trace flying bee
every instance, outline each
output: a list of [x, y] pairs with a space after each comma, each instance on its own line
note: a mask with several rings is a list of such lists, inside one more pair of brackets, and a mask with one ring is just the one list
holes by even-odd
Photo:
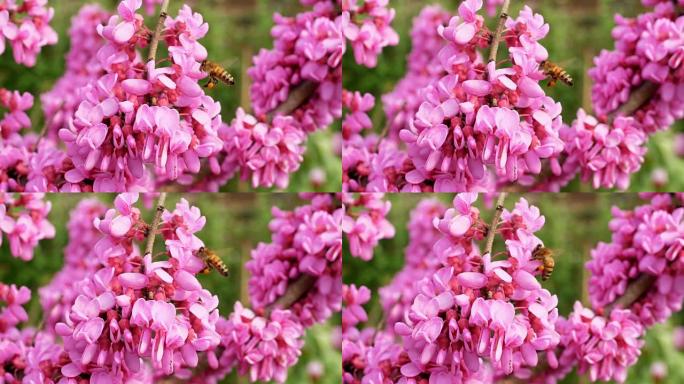
[[234, 77], [224, 68], [220, 64], [213, 62], [209, 60], [205, 60], [201, 63], [200, 70], [209, 75], [209, 80], [205, 87], [209, 89], [213, 89], [217, 85], [219, 81], [231, 86], [235, 84]]
[[532, 254], [533, 260], [538, 260], [542, 263], [538, 268], [542, 275], [542, 280], [544, 281], [548, 280], [553, 272], [555, 264], [553, 251], [551, 249], [543, 247], [540, 243], [535, 249]]
[[557, 64], [547, 60], [541, 62], [541, 68], [545, 75], [550, 78], [550, 79], [547, 85], [550, 87], [554, 86], [559, 80], [569, 86], [573, 86], [573, 80], [571, 76], [567, 72], [567, 71]]
[[214, 252], [202, 246], [198, 251], [197, 255], [205, 262], [205, 268], [201, 273], [209, 273], [212, 268], [219, 272], [222, 276], [229, 276], [229, 270], [221, 258]]

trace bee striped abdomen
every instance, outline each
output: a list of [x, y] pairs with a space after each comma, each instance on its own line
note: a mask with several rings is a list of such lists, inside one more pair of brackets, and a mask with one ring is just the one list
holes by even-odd
[[204, 60], [201, 64], [200, 69], [204, 72], [208, 74], [210, 78], [210, 83], [212, 79], [218, 80], [228, 85], [234, 85], [235, 83], [234, 77], [225, 69], [220, 65], [216, 63], [209, 60]]
[[204, 247], [201, 247], [198, 252], [198, 256], [204, 261], [206, 266], [205, 270], [213, 268], [218, 271], [221, 275], [225, 276], [229, 276], [229, 270], [223, 261], [217, 254], [210, 250]]
[[532, 254], [533, 259], [540, 261], [542, 263], [539, 267], [542, 276], [542, 280], [548, 280], [552, 274], [554, 270], [555, 265], [555, 261], [553, 257], [553, 251], [540, 245], [538, 245], [535, 249]]
[[557, 64], [547, 60], [542, 62], [541, 63], [541, 68], [545, 75], [550, 78], [549, 86], [553, 86], [558, 80], [564, 83], [569, 86], [573, 86], [574, 82], [571, 76], [567, 72], [567, 71]]

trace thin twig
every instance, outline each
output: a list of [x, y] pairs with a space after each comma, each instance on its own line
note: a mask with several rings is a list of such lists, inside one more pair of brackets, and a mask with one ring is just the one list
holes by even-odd
[[653, 285], [657, 279], [657, 276], [646, 274], [641, 274], [638, 278], [629, 284], [623, 295], [605, 307], [604, 316], [608, 317], [613, 309], [618, 308], [628, 308], [643, 296], [647, 291], [653, 287]]
[[290, 307], [307, 293], [314, 285], [317, 279], [316, 277], [308, 274], [303, 274], [293, 282], [289, 284], [285, 293], [274, 302], [266, 307], [266, 313], [269, 314], [275, 309], [286, 309]]
[[640, 108], [648, 102], [655, 94], [659, 88], [659, 84], [654, 83], [649, 81], [645, 81], [631, 93], [627, 101], [616, 110], [612, 112], [608, 115], [608, 119], [611, 123], [618, 115], [628, 116], [632, 115]]
[[486, 247], [483, 255], [487, 254], [491, 254], [492, 249], [497, 226], [499, 222], [503, 209], [503, 204], [507, 194], [506, 192], [500, 192], [497, 201], [496, 206], [496, 210], [491, 224], [488, 230], [486, 241]]
[[290, 91], [290, 92], [286, 100], [276, 108], [267, 114], [268, 120], [271, 121], [275, 116], [280, 114], [284, 115], [288, 115], [305, 103], [310, 98], [317, 88], [319, 84], [312, 81], [305, 81]]
[[154, 34], [150, 43], [150, 48], [147, 61], [151, 61], [156, 59], [156, 54], [164, 23], [168, 15], [168, 9], [170, 0], [163, 0], [160, 11], [159, 18]]
[[498, 48], [500, 43], [503, 31], [505, 22], [508, 17], [508, 11], [510, 4], [510, 0], [505, 0], [502, 6], [496, 31], [493, 37], [492, 44], [489, 56], [489, 61], [496, 61], [497, 57]]
[[167, 194], [163, 191], [159, 196], [156, 208], [156, 212], [151, 226], [148, 233], [146, 246], [144, 255], [152, 254], [155, 239], [161, 219], [162, 214], [164, 210], [164, 206]]

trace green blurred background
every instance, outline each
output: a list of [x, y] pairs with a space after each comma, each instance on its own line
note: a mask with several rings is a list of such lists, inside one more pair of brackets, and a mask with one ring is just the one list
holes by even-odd
[[[576, 82], [572, 88], [559, 84], [546, 92], [563, 105], [563, 121], [570, 123], [576, 116], [576, 111], [581, 107], [591, 112], [591, 84], [585, 72], [593, 65], [593, 58], [602, 49], [613, 49], [611, 30], [614, 25], [613, 15], [618, 12], [626, 16], [635, 16], [643, 10], [639, 0], [535, 0], [522, 1], [512, 0], [509, 14], [515, 17], [524, 5], [529, 5], [534, 11], [542, 14], [550, 27], [550, 33], [542, 42], [549, 52], [550, 58], [567, 69]], [[380, 96], [391, 91], [406, 72], [406, 58], [411, 48], [410, 31], [413, 19], [425, 5], [440, 4], [454, 15], [461, 0], [390, 0], [390, 5], [396, 9], [396, 16], [392, 25], [400, 36], [399, 46], [385, 48], [378, 60], [378, 67], [370, 69], [357, 65], [349, 48], [344, 59], [344, 89], [373, 93], [376, 98], [376, 107], [370, 115], [378, 132], [386, 125]], [[668, 191], [676, 191], [684, 189], [684, 160], [676, 156], [672, 150], [675, 131], [684, 131], [684, 125], [680, 121], [674, 129], [658, 133], [650, 139], [645, 163], [639, 172], [633, 175], [629, 191], [652, 191], [660, 188], [651, 182], [651, 173], [658, 168], [664, 169], [669, 177], [669, 184], [664, 189]], [[593, 191], [591, 183], [580, 183], [576, 180], [567, 187], [566, 191]], [[486, 17], [487, 26], [495, 30], [496, 17]]]
[[[234, 302], [240, 300], [248, 306], [249, 300], [247, 290], [248, 272], [243, 266], [250, 257], [250, 250], [260, 242], [270, 242], [268, 223], [271, 218], [271, 206], [289, 210], [302, 203], [296, 195], [284, 193], [239, 193], [225, 194], [168, 194], [166, 206], [171, 211], [182, 196], [200, 209], [207, 219], [204, 229], [197, 234], [211, 250], [215, 250], [229, 267], [230, 275], [227, 279], [215, 272], [198, 276], [202, 286], [219, 296], [219, 313], [225, 317], [232, 312]], [[53, 203], [49, 218], [57, 230], [55, 238], [41, 241], [35, 251], [34, 258], [29, 262], [24, 262], [10, 255], [8, 242], [5, 238], [0, 249], [0, 279], [3, 283], [23, 285], [32, 289], [32, 299], [27, 309], [32, 326], [39, 324], [42, 312], [37, 289], [49, 283], [54, 275], [63, 265], [63, 250], [68, 240], [66, 229], [70, 210], [74, 208], [81, 199], [97, 197], [111, 207], [115, 195], [105, 194], [52, 194], [47, 198]], [[341, 323], [338, 314], [326, 323], [317, 325], [307, 330], [303, 352], [298, 363], [289, 370], [288, 383], [332, 384], [339, 383], [341, 372], [341, 353], [332, 343], [334, 329]], [[324, 377], [317, 381], [312, 380], [307, 374], [307, 365], [316, 362], [322, 364]], [[148, 223], [152, 221], [153, 209], [146, 209], [140, 200], [137, 205]], [[223, 383], [249, 383], [247, 379], [233, 374], [224, 379]], [[155, 249], [163, 249], [161, 236], [157, 236]]]
[[[542, 285], [559, 298], [559, 314], [568, 316], [576, 299], [588, 303], [586, 290], [589, 273], [583, 266], [590, 256], [590, 251], [599, 241], [610, 242], [608, 223], [611, 218], [610, 209], [614, 205], [624, 209], [630, 209], [644, 202], [635, 194], [599, 193], [565, 193], [553, 194], [532, 193], [528, 194], [510, 194], [503, 205], [511, 210], [520, 197], [526, 198], [530, 204], [537, 206], [546, 219], [543, 229], [536, 234], [543, 241], [545, 246], [554, 250], [556, 263], [553, 275]], [[450, 194], [396, 195], [387, 196], [393, 207], [387, 219], [396, 227], [396, 237], [382, 241], [375, 250], [373, 259], [369, 262], [351, 257], [346, 246], [344, 252], [344, 272], [343, 279], [345, 284], [365, 285], [372, 290], [372, 300], [366, 307], [369, 317], [369, 324], [377, 324], [382, 316], [382, 309], [378, 301], [378, 288], [387, 285], [404, 264], [404, 250], [408, 242], [407, 226], [410, 212], [423, 198], [438, 198], [449, 208], [454, 195]], [[667, 323], [656, 325], [647, 332], [646, 343], [638, 363], [629, 370], [627, 383], [655, 383], [650, 376], [650, 365], [656, 361], [663, 361], [668, 367], [668, 379], [660, 384], [684, 383], [684, 354], [673, 347], [672, 332], [675, 326], [684, 324], [683, 314], [676, 314]], [[493, 211], [493, 203], [485, 204], [481, 195], [476, 204], [485, 222], [491, 222]], [[573, 372], [563, 383], [588, 383], [588, 377], [579, 377]], [[493, 251], [503, 250], [503, 245], [497, 236]]]
[[[270, 34], [273, 13], [278, 12], [287, 16], [292, 16], [302, 9], [297, 0], [172, 0], [169, 15], [175, 16], [179, 8], [184, 4], [190, 5], [194, 11], [201, 13], [210, 27], [207, 36], [200, 41], [208, 50], [210, 59], [223, 65], [236, 77], [236, 85], [230, 88], [222, 84], [206, 92], [221, 103], [223, 121], [229, 123], [234, 118], [236, 109], [240, 106], [249, 109], [250, 104], [248, 91], [251, 79], [244, 73], [251, 64], [252, 56], [262, 48], [271, 48], [273, 44]], [[4, 54], [0, 56], [0, 87], [32, 93], [35, 97], [34, 106], [30, 113], [34, 129], [38, 132], [45, 122], [38, 95], [51, 89], [58, 78], [62, 76], [65, 66], [64, 58], [69, 48], [68, 31], [71, 19], [84, 4], [98, 3], [110, 11], [116, 12], [117, 0], [61, 0], [48, 2], [56, 10], [51, 25], [59, 35], [58, 45], [44, 47], [38, 57], [36, 66], [29, 69], [14, 62], [9, 44]], [[301, 167], [290, 179], [289, 191], [338, 191], [341, 184], [341, 161], [333, 147], [334, 132], [339, 132], [341, 123], [337, 120], [333, 127], [310, 134], [304, 161]], [[252, 189], [250, 182], [241, 182], [236, 178], [222, 188], [226, 191], [248, 191]], [[325, 172], [325, 183], [321, 186], [312, 187], [309, 175], [315, 168]], [[145, 23], [151, 30], [155, 26], [158, 16], [146, 16]], [[146, 15], [144, 9], [140, 9], [141, 14]], [[162, 43], [159, 50], [165, 49]]]

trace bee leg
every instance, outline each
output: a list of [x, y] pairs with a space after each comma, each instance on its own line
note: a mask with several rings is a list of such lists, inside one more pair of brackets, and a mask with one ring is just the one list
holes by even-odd
[[206, 267], [200, 271], [200, 274], [208, 274], [210, 273], [212, 268], [208, 266], [204, 266]]
[[556, 80], [554, 79], [550, 79], [548, 83], [547, 82], [547, 87], [554, 87], [556, 83]]
[[204, 87], [208, 89], [213, 89], [216, 85], [216, 80], [214, 77], [210, 76], [208, 82], [206, 83]]

